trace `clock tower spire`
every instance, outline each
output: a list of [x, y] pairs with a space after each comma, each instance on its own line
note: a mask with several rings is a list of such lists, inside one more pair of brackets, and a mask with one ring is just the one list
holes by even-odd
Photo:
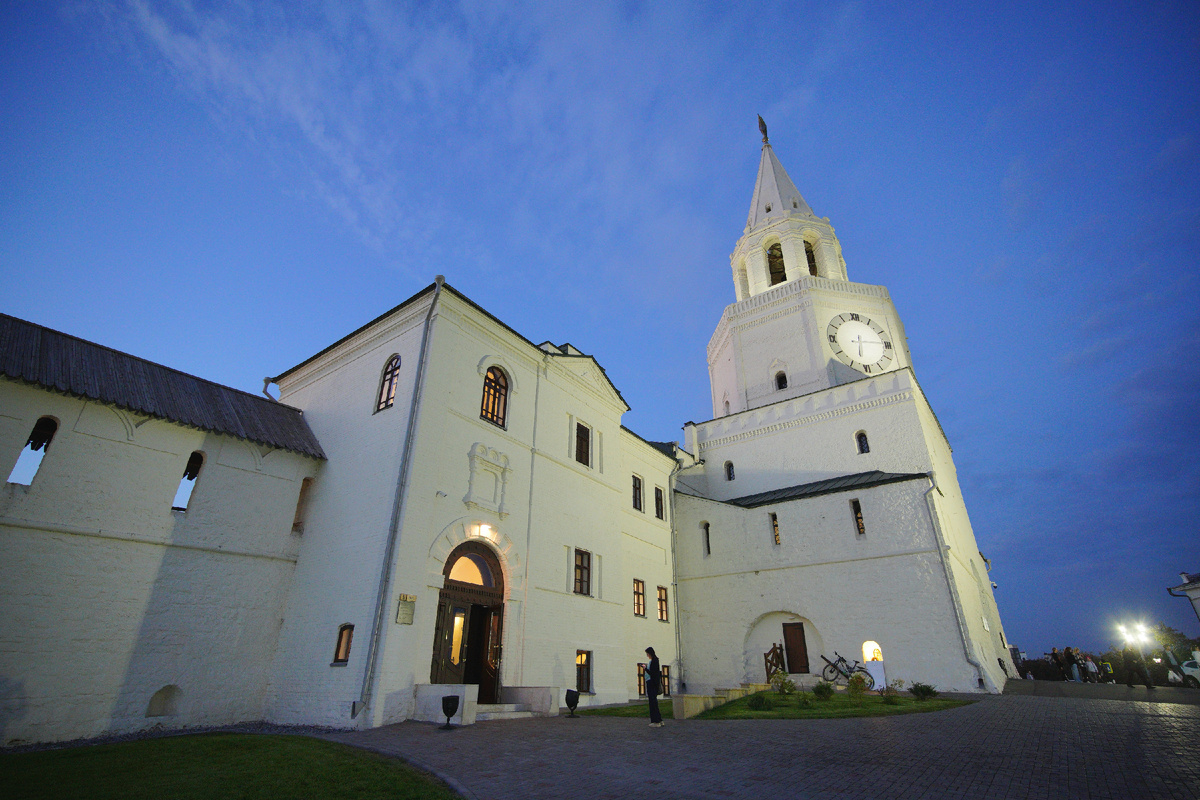
[[818, 218], [796, 187], [769, 143], [766, 124], [759, 116], [762, 144], [760, 162], [745, 228], [730, 257], [736, 301], [727, 308], [709, 346], [709, 365], [715, 417], [766, 405], [910, 364], [901, 324], [885, 288], [849, 282], [840, 243], [828, 218]]

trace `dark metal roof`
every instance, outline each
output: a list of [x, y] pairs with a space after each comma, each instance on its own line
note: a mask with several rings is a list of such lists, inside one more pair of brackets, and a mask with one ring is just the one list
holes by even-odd
[[840, 492], [862, 489], [898, 482], [927, 478], [925, 473], [886, 473], [876, 470], [867, 472], [803, 484], [755, 494], [729, 500], [728, 503], [747, 508]]
[[63, 393], [116, 406], [133, 412], [216, 433], [220, 433], [318, 458], [325, 458], [321, 446], [303, 418], [301, 410], [263, 397], [227, 387], [87, 341], [0, 313], [0, 375]]

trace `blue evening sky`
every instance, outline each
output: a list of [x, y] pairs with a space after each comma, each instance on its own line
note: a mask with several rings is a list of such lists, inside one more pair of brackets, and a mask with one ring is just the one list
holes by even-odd
[[1122, 3], [515, 3], [478, 2], [97, 0], [93, 2], [6, 2], [0, 9], [0, 310], [248, 391], [420, 290], [438, 274], [532, 340], [568, 341], [596, 356], [633, 408], [624, 422], [647, 439], [681, 439], [680, 424], [712, 416], [704, 350], [724, 306], [734, 299], [728, 257], [745, 223], [761, 146], [754, 115], [766, 118], [776, 152], [811, 207], [835, 225], [852, 280], [887, 286], [905, 323], [917, 375], [949, 436], [980, 548], [989, 558], [1008, 639], [1035, 655], [1055, 646], [1105, 647], [1118, 620], [1163, 621], [1196, 636], [1200, 625], [1187, 602], [1166, 595], [1181, 571], [1200, 572], [1200, 461], [1193, 449], [1200, 384], [1200, 7], [1194, 1]]

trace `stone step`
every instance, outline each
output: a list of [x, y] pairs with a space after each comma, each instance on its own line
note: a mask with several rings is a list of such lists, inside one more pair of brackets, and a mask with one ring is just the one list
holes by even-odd
[[534, 715], [529, 706], [524, 704], [478, 704], [475, 718], [477, 722], [484, 721], [506, 719], [519, 719], [532, 718]]

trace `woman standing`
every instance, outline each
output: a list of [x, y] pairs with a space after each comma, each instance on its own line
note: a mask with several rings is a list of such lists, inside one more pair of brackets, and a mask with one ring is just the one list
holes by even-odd
[[658, 704], [657, 698], [661, 691], [662, 677], [660, 663], [652, 647], [647, 647], [645, 651], [650, 660], [645, 671], [646, 693], [648, 697], [651, 722], [650, 727], [662, 727], [663, 723]]

